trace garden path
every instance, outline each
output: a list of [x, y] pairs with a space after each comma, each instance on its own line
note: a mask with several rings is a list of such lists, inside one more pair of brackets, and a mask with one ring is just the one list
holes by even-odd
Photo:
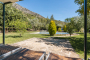
[[80, 58], [79, 57], [78, 53], [77, 55], [76, 53], [72, 47], [70, 43], [67, 39], [56, 39], [49, 37], [51, 38], [34, 38], [28, 39], [24, 41], [18, 42], [11, 45], [14, 46], [18, 46], [24, 48], [25, 48], [36, 51], [45, 51], [47, 55], [49, 52], [50, 52], [60, 55], [68, 57]]

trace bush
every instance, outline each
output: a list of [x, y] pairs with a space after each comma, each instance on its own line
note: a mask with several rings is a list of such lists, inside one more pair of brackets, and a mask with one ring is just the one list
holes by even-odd
[[54, 36], [52, 35], [56, 34], [57, 29], [56, 26], [55, 22], [52, 20], [49, 25], [49, 30], [48, 28], [50, 36]]
[[57, 26], [57, 31], [60, 27], [61, 29], [61, 26]]
[[66, 24], [63, 28], [64, 32], [66, 32], [67, 31], [66, 26]]
[[61, 32], [62, 31], [61, 28], [58, 28], [58, 32]]

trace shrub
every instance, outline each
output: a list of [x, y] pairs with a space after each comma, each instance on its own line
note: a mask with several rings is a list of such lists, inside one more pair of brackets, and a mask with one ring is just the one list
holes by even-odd
[[61, 32], [62, 31], [61, 28], [58, 28], [58, 32]]
[[64, 32], [66, 32], [67, 31], [66, 26], [66, 24], [63, 28]]
[[54, 36], [52, 35], [56, 34], [57, 29], [56, 26], [55, 22], [52, 20], [49, 25], [49, 30], [48, 28], [50, 36]]

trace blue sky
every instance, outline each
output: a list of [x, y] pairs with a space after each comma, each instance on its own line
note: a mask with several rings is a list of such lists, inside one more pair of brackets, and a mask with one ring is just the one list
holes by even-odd
[[41, 15], [46, 18], [48, 15], [49, 19], [52, 14], [53, 14], [55, 19], [58, 20], [64, 21], [66, 18], [74, 17], [75, 16], [79, 16], [77, 15], [79, 14], [74, 12], [80, 7], [78, 5], [74, 3], [74, 0], [26, 0], [18, 2], [17, 1], [18, 4], [30, 10], [31, 11], [35, 12]]

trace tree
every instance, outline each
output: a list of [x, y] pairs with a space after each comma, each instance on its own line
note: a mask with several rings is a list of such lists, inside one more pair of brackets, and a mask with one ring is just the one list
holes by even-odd
[[83, 17], [80, 17], [76, 16], [78, 17], [73, 17], [74, 19], [74, 26], [76, 30], [77, 28], [78, 33], [80, 30], [83, 26], [83, 20], [85, 20], [81, 18]]
[[71, 34], [75, 33], [74, 32], [74, 26], [70, 23], [69, 23], [65, 26], [67, 26], [67, 31], [70, 35], [71, 38]]
[[57, 31], [55, 22], [52, 20], [49, 25], [49, 32], [50, 36], [52, 36], [57, 33], [55, 32]]
[[49, 24], [48, 24], [45, 26], [48, 31], [49, 25]]
[[38, 18], [33, 18], [35, 19], [30, 19], [29, 21], [31, 24], [32, 28], [36, 30], [40, 28], [40, 26], [39, 28], [40, 24]]
[[50, 20], [54, 20], [53, 14], [52, 16], [51, 14]]
[[[28, 21], [26, 17], [23, 13], [12, 6], [12, 4], [7, 4], [5, 8], [5, 16], [6, 14], [5, 19], [5, 27], [12, 27], [12, 25], [10, 25], [11, 22], [17, 20], [18, 19], [24, 21], [28, 22], [26, 21]], [[3, 22], [2, 24], [3, 18], [3, 13], [2, 15], [3, 9], [3, 7], [1, 3], [0, 6], [0, 25], [2, 28]]]
[[70, 24], [74, 25], [74, 18], [66, 18], [65, 20], [66, 24], [68, 23], [72, 23]]
[[[79, 14], [83, 15], [84, 13], [84, 0], [75, 0], [74, 2], [78, 5], [80, 6], [78, 10], [75, 12], [79, 12]], [[87, 0], [87, 14], [89, 14], [90, 8], [90, 0]]]
[[23, 33], [24, 33], [28, 27], [27, 23], [25, 21], [19, 20], [18, 19], [14, 21], [11, 21], [10, 25], [14, 26], [17, 32], [20, 32], [20, 37], [22, 32]]
[[[65, 22], [54, 20], [54, 19], [53, 15], [52, 15], [50, 20], [48, 17], [46, 18], [43, 17], [43, 18], [39, 16], [37, 16], [33, 14], [33, 15], [26, 13], [23, 12], [19, 10], [12, 6], [12, 4], [6, 4], [8, 5], [4, 5], [7, 6], [5, 8], [5, 16], [6, 14], [5, 19], [5, 27], [8, 27], [8, 30], [13, 27], [14, 28], [15, 28], [14, 24], [12, 27], [11, 22], [16, 21], [18, 20], [23, 21], [27, 23], [27, 25], [29, 25], [28, 29], [33, 28], [31, 29], [37, 30], [44, 29], [48, 29], [48, 25], [50, 24], [52, 18], [52, 20], [56, 21], [55, 22], [56, 24], [62, 26], [62, 22], [63, 23]], [[3, 13], [2, 15], [3, 10], [3, 6], [1, 3], [0, 6], [0, 27], [4, 26], [3, 25]]]
[[65, 21], [66, 23], [70, 23], [71, 22], [71, 18], [66, 18]]
[[66, 26], [65, 24], [63, 28], [64, 32], [66, 32], [67, 31]]
[[68, 18], [65, 20], [67, 24], [69, 23], [73, 25], [74, 29], [75, 29], [79, 32], [81, 28], [82, 28], [84, 24], [83, 25], [84, 17], [82, 16], [78, 17], [77, 15], [76, 17]]

